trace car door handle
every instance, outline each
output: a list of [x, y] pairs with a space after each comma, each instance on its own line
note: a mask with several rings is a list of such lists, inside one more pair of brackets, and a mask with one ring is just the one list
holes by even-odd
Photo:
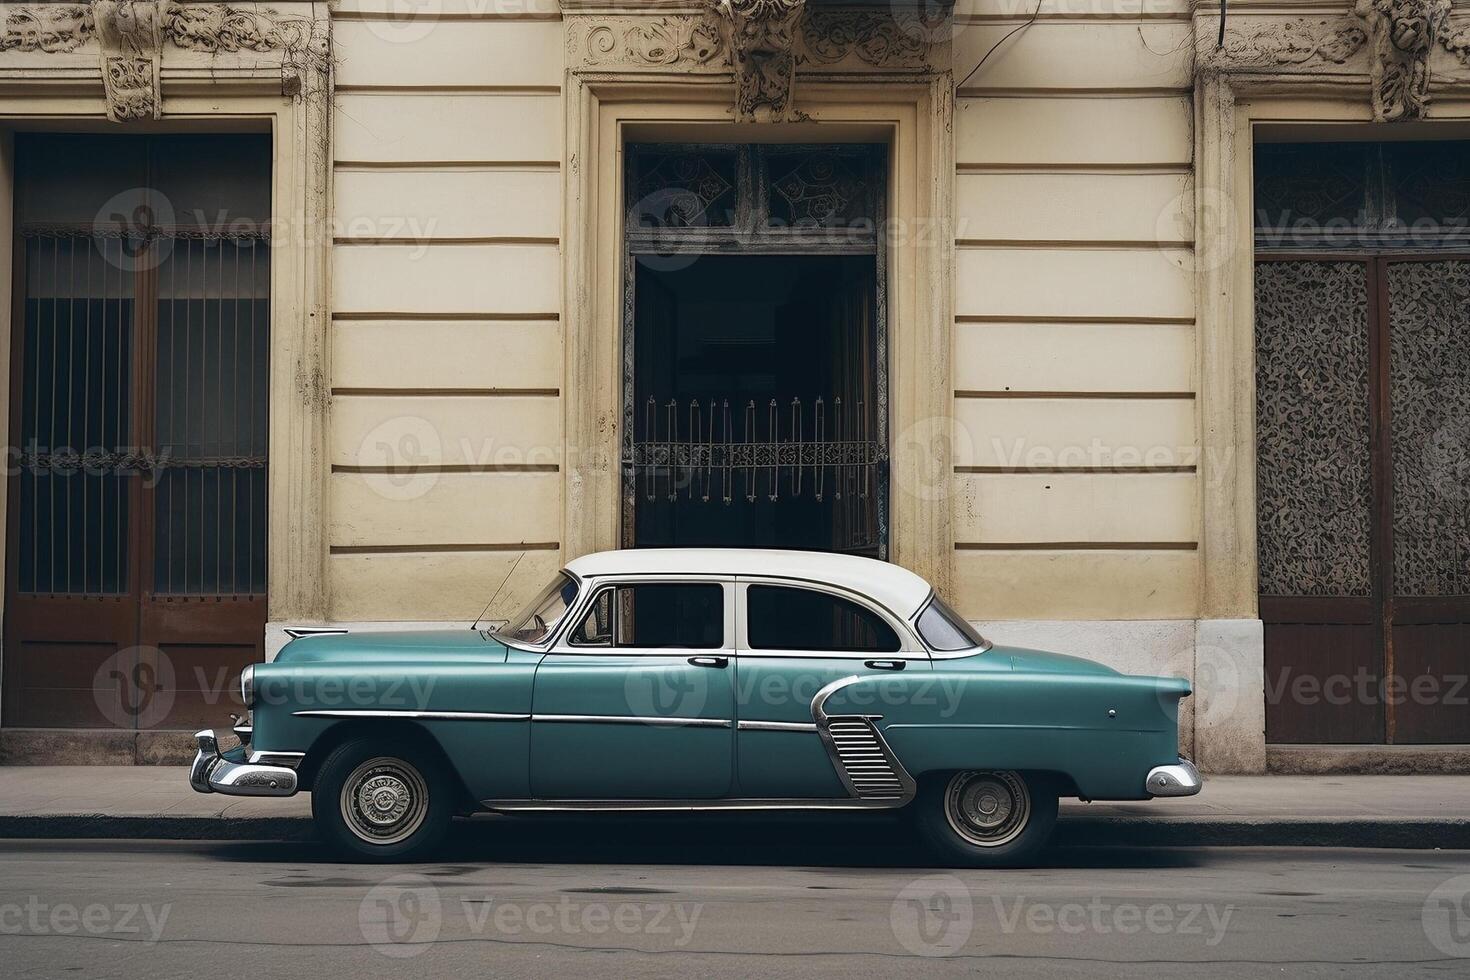
[[696, 656], [688, 658], [687, 662], [691, 665], [704, 667], [719, 668], [725, 668], [728, 664], [729, 658], [721, 656]]
[[898, 671], [905, 669], [906, 665], [906, 661], [898, 660], [869, 660], [864, 662], [865, 666], [871, 669]]

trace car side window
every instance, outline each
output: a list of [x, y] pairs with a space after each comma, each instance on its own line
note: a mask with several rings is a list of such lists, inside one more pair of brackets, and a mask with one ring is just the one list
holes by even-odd
[[902, 649], [898, 635], [879, 615], [849, 600], [820, 591], [777, 586], [751, 585], [746, 591], [747, 635], [751, 649], [892, 653]]
[[640, 583], [604, 589], [596, 596], [590, 609], [571, 634], [571, 643], [576, 646], [606, 646], [648, 648], [718, 649], [724, 646], [724, 588], [716, 583]]

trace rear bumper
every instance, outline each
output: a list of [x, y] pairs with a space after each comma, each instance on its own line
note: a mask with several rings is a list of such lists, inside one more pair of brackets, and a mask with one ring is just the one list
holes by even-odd
[[1145, 784], [1145, 790], [1150, 797], [1167, 797], [1190, 796], [1199, 793], [1202, 787], [1202, 780], [1196, 767], [1187, 759], [1180, 757], [1176, 764], [1155, 767], [1149, 771]]
[[297, 772], [287, 766], [249, 763], [240, 758], [232, 758], [220, 753], [213, 730], [196, 732], [198, 750], [190, 769], [189, 781], [192, 788], [198, 792], [240, 796], [269, 797], [284, 797], [294, 795], [298, 788]]

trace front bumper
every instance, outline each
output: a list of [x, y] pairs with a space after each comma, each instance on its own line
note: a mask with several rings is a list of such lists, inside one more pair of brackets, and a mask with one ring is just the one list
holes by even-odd
[[1202, 785], [1202, 780], [1196, 767], [1187, 759], [1180, 757], [1176, 764], [1153, 767], [1146, 777], [1145, 789], [1148, 795], [1155, 797], [1173, 797], [1194, 795], [1200, 792]]
[[195, 734], [199, 749], [191, 766], [189, 779], [192, 789], [202, 793], [217, 793], [237, 796], [284, 797], [296, 794], [298, 787], [297, 772], [285, 766], [248, 763], [243, 756], [243, 748], [223, 755], [220, 751], [213, 730], [204, 730]]

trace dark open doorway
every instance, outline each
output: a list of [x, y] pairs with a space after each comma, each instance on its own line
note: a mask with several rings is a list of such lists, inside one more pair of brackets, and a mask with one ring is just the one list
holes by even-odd
[[881, 207], [881, 156], [874, 147], [743, 147], [689, 147], [682, 158], [665, 147], [631, 150], [629, 249], [625, 360], [623, 545], [628, 546], [742, 546], [838, 551], [886, 558], [887, 403], [882, 279], [883, 257], [877, 232]]

